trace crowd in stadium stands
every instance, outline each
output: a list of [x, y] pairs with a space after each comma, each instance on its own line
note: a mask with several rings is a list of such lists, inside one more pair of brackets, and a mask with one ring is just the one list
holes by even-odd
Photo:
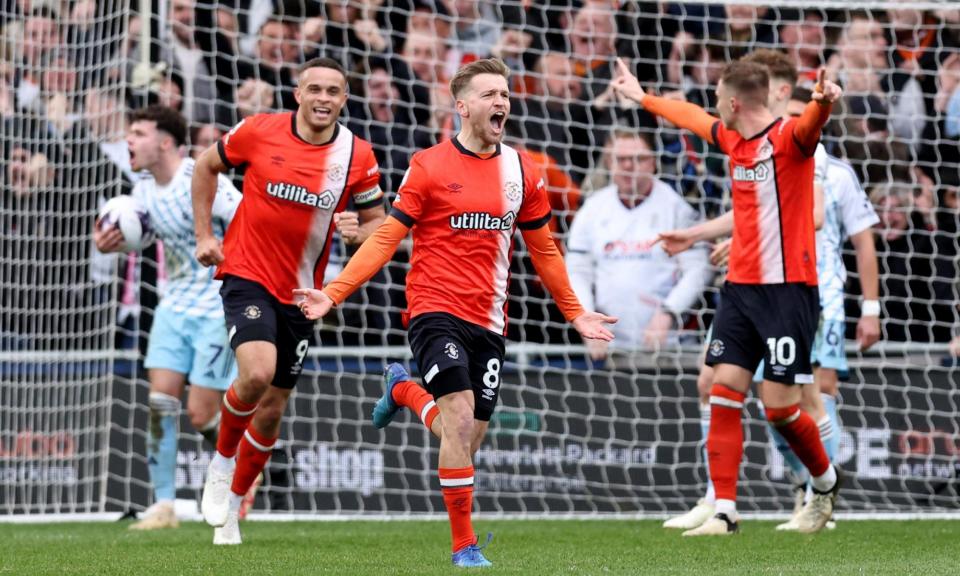
[[[447, 81], [460, 64], [490, 55], [502, 58], [513, 70], [510, 142], [529, 151], [544, 167], [557, 217], [553, 228], [565, 245], [577, 208], [611, 183], [608, 139], [614, 127], [641, 130], [657, 159], [656, 177], [689, 203], [698, 218], [712, 217], [727, 207], [726, 162], [704, 141], [659, 122], [642, 110], [619, 105], [609, 86], [617, 54], [631, 62], [642, 82], [659, 93], [713, 107], [715, 83], [724, 64], [758, 47], [773, 47], [789, 53], [809, 87], [821, 65], [846, 91], [824, 140], [829, 152], [852, 162], [883, 220], [878, 230], [885, 340], [946, 343], [958, 326], [958, 191], [960, 187], [960, 10], [925, 11], [908, 8], [867, 12], [666, 2], [545, 0], [503, 2], [464, 0], [386, 0], [365, 2], [286, 0], [152, 0], [153, 11], [163, 17], [149, 22], [134, 11], [125, 19], [113, 0], [1, 0], [0, 107], [4, 127], [3, 214], [3, 303], [6, 333], [20, 334], [27, 310], [43, 309], [43, 297], [10, 288], [12, 278], [31, 278], [55, 291], [64, 278], [83, 278], [61, 267], [89, 259], [86, 222], [75, 224], [63, 214], [91, 213], [97, 200], [65, 200], [63, 189], [134, 180], [124, 141], [124, 110], [152, 101], [180, 110], [191, 123], [191, 154], [197, 154], [243, 118], [259, 112], [293, 108], [296, 66], [315, 55], [333, 56], [351, 73], [351, 97], [345, 123], [374, 146], [388, 194], [396, 190], [413, 152], [454, 135], [456, 127]], [[365, 338], [398, 342], [404, 266], [394, 264], [356, 299], [365, 303], [363, 312], [344, 311], [346, 322], [367, 328]], [[532, 341], [564, 341], [571, 333], [553, 332], [548, 319], [561, 320], [519, 255], [511, 288], [512, 337]], [[701, 297], [675, 299], [690, 328], [702, 329], [713, 291]], [[149, 65], [142, 63], [139, 43], [150, 28]], [[57, 259], [60, 272], [45, 272], [41, 259]], [[856, 298], [849, 298], [850, 317], [858, 317]], [[663, 303], [667, 292], [640, 296]], [[708, 272], [696, 271], [697, 282], [708, 283]], [[77, 304], [93, 297], [72, 292]], [[38, 256], [25, 265], [23, 256], [33, 250]]]

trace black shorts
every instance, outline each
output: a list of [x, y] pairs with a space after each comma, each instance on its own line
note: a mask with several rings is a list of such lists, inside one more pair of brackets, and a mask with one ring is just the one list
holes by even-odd
[[754, 372], [762, 360], [765, 364], [763, 374], [764, 379], [787, 384], [804, 384], [812, 382], [811, 350], [818, 324], [820, 310], [818, 288], [799, 283], [756, 285], [738, 284], [726, 282], [720, 292], [721, 299], [712, 328], [712, 339], [708, 345], [706, 365], [733, 364]]
[[231, 347], [235, 351], [240, 344], [252, 341], [265, 341], [275, 344], [277, 351], [277, 362], [272, 386], [291, 390], [296, 384], [302, 369], [304, 358], [314, 334], [314, 322], [306, 318], [297, 306], [281, 303], [265, 288], [259, 283], [235, 276], [226, 275], [220, 291], [225, 312], [225, 318]]
[[[489, 421], [496, 406], [499, 394], [500, 375], [505, 349], [505, 337], [446, 313], [426, 313], [412, 318], [408, 331], [411, 348], [426, 389], [436, 398], [459, 391], [472, 390], [475, 398], [475, 408], [474, 417], [478, 420]], [[468, 377], [453, 377], [458, 372], [463, 376], [464, 370]]]

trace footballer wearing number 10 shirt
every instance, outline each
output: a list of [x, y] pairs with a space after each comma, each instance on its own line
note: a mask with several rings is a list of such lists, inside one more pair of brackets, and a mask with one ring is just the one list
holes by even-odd
[[409, 230], [413, 230], [413, 246], [407, 284], [410, 343], [427, 391], [415, 384], [398, 364], [389, 366], [386, 373], [387, 390], [374, 409], [374, 425], [384, 427], [402, 405], [411, 408], [440, 439], [439, 482], [451, 524], [453, 563], [459, 567], [491, 566], [477, 542], [471, 522], [474, 475], [472, 456], [480, 446], [498, 398], [505, 342], [507, 289], [514, 231], [519, 228], [529, 249], [535, 268], [566, 318], [584, 338], [613, 339], [606, 325], [617, 319], [582, 309], [570, 285], [563, 260], [548, 228], [551, 213], [542, 178], [528, 155], [500, 143], [510, 110], [507, 67], [497, 59], [484, 59], [462, 66], [450, 83], [462, 129], [453, 139], [414, 154], [389, 217], [352, 258], [340, 276], [321, 290], [305, 288], [296, 292], [304, 298], [299, 304], [308, 318], [321, 318], [385, 265]]
[[[216, 453], [208, 469], [200, 508], [207, 522], [215, 527], [214, 544], [241, 544], [237, 521], [242, 498], [264, 468], [280, 430], [282, 414], [299, 375], [313, 332], [313, 322], [305, 318], [293, 301], [296, 287], [321, 285], [335, 225], [346, 243], [361, 243], [385, 218], [379, 170], [370, 144], [356, 136], [336, 121], [347, 98], [346, 77], [338, 62], [320, 57], [301, 66], [295, 91], [298, 111], [251, 116], [238, 124], [199, 159], [193, 178], [193, 201], [196, 218], [197, 258], [203, 265], [218, 265], [216, 277], [224, 281], [221, 290], [230, 344], [236, 353], [239, 375], [224, 396]], [[222, 245], [210, 233], [210, 208], [216, 173], [244, 165], [243, 197]], [[358, 212], [343, 212], [351, 197]]]

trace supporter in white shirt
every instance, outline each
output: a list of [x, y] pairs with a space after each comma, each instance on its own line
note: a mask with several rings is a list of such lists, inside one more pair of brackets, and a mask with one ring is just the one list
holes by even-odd
[[[567, 265], [573, 288], [584, 307], [619, 317], [619, 322], [612, 327], [616, 337], [610, 345], [619, 351], [661, 346], [678, 326], [681, 315], [695, 303], [711, 277], [707, 251], [699, 246], [671, 259], [655, 241], [659, 232], [691, 226], [697, 219], [697, 214], [672, 188], [655, 177], [656, 157], [647, 135], [618, 129], [608, 143], [607, 155], [612, 179], [611, 184], [595, 192], [578, 212], [569, 233]], [[607, 342], [587, 341], [592, 358], [598, 360], [607, 357]]]

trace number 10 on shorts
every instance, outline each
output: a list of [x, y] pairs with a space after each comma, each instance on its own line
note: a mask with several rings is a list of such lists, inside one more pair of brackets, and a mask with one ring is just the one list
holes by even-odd
[[785, 337], [777, 338], [771, 337], [766, 340], [770, 353], [770, 357], [769, 362], [771, 366], [781, 365], [786, 366], [792, 365], [796, 358], [796, 345], [793, 337]]

